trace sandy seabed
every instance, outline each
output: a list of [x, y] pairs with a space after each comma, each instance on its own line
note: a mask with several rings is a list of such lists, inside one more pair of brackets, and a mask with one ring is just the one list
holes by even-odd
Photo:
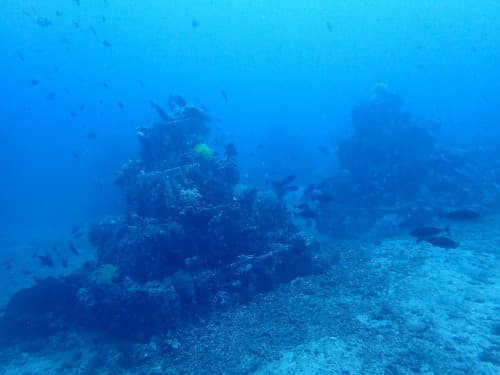
[[[376, 375], [417, 374], [462, 374], [491, 375], [500, 373], [500, 217], [489, 217], [478, 222], [452, 226], [453, 238], [461, 244], [454, 250], [442, 249], [402, 236], [380, 242], [323, 240], [322, 252], [340, 252], [340, 260], [324, 274], [297, 279], [259, 296], [246, 305], [231, 306], [224, 310], [188, 323], [176, 332], [167, 333], [148, 343], [126, 343], [112, 342], [89, 333], [68, 332], [42, 341], [5, 348], [0, 352], [0, 375], [66, 374], [307, 374], [372, 374]], [[93, 256], [91, 250], [83, 251], [83, 257], [72, 261], [66, 270], [58, 266], [51, 270], [40, 267], [31, 256], [34, 245], [18, 245], [10, 244], [1, 254], [2, 259], [15, 256], [17, 260], [2, 275], [0, 303], [4, 306], [10, 295], [20, 288], [29, 286], [35, 278], [69, 271]]]

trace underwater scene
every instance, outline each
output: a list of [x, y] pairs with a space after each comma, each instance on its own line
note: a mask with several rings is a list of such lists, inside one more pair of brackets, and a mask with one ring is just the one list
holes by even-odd
[[190, 375], [307, 375], [500, 374], [500, 3], [496, 0], [167, 0], [4, 0], [0, 2], [1, 147], [0, 224], [0, 375]]

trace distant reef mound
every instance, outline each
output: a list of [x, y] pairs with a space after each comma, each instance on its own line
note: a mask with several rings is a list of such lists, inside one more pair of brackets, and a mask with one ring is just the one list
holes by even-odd
[[137, 133], [140, 146], [140, 158], [126, 162], [116, 181], [123, 190], [128, 210], [124, 216], [106, 218], [92, 226], [88, 238], [97, 251], [97, 259], [67, 277], [40, 280], [31, 288], [23, 290], [13, 296], [0, 323], [1, 334], [5, 339], [39, 337], [73, 327], [96, 330], [116, 337], [135, 340], [146, 340], [152, 336], [171, 330], [194, 313], [209, 312], [222, 306], [247, 300], [256, 294], [299, 276], [320, 272], [322, 268], [314, 261], [318, 244], [294, 225], [284, 202], [271, 193], [239, 184], [239, 173], [234, 146], [229, 145], [223, 155], [216, 153], [209, 143], [210, 118], [206, 110], [177, 100], [168, 113], [153, 102], [161, 120], [150, 127], [138, 128]]

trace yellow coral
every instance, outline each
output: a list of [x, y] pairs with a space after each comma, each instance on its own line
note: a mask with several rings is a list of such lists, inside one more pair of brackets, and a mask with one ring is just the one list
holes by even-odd
[[118, 268], [115, 266], [111, 264], [104, 264], [95, 270], [92, 274], [91, 278], [95, 283], [100, 284], [105, 284], [113, 282], [118, 276]]
[[205, 143], [198, 143], [194, 148], [194, 152], [199, 156], [205, 159], [212, 159], [214, 153], [212, 148], [210, 147]]

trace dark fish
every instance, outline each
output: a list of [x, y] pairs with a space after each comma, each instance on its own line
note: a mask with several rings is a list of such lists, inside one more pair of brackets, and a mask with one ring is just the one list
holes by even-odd
[[71, 111], [70, 113], [71, 117], [77, 117], [78, 115], [78, 113], [74, 111]]
[[80, 156], [81, 156], [79, 152], [75, 151], [71, 151], [73, 152], [71, 153], [73, 158], [76, 159], [80, 158]]
[[[95, 132], [91, 131], [90, 130], [87, 134], [87, 138], [92, 140], [97, 138], [97, 134]], [[72, 234], [75, 235], [75, 233]], [[76, 233], [78, 233], [77, 231]]]
[[125, 108], [124, 107], [124, 103], [123, 102], [119, 100], [119, 101], [116, 102], [116, 105], [121, 109]]
[[33, 87], [34, 86], [38, 86], [40, 83], [40, 81], [36, 79], [32, 79], [31, 83]]
[[58, 245], [53, 245], [52, 248], [53, 252], [59, 257], [61, 257], [61, 254], [57, 246]]
[[83, 104], [81, 104], [79, 108], [79, 111], [82, 112], [85, 110], [85, 105]]
[[438, 234], [445, 233], [450, 236], [450, 231], [449, 226], [444, 227], [446, 228], [433, 227], [423, 226], [424, 227], [420, 227], [413, 229], [410, 233], [410, 235], [419, 239], [425, 239], [425, 238], [437, 236]]
[[80, 6], [78, 5], [80, 5], [80, 0], [75, 0], [76, 5]]
[[17, 57], [18, 55], [19, 60], [24, 61], [25, 59], [24, 54], [20, 52], [17, 52]]
[[423, 240], [429, 243], [434, 246], [447, 249], [453, 249], [458, 248], [459, 244], [453, 240], [447, 237], [437, 236], [433, 237], [423, 238]]
[[296, 175], [289, 175], [279, 181], [274, 183], [275, 184], [281, 185], [281, 186], [290, 184], [296, 180]]
[[198, 21], [194, 19], [195, 20], [192, 20], [191, 24], [193, 28], [196, 28], [200, 26], [200, 25], [199, 21]]
[[56, 11], [56, 16], [60, 17], [61, 15], [62, 17], [62, 12], [58, 11]]
[[294, 186], [290, 187], [290, 184], [295, 181], [296, 177], [295, 175], [289, 175], [279, 181], [271, 181], [271, 184], [273, 189], [278, 197], [284, 197], [289, 191], [293, 191]]
[[326, 156], [329, 156], [330, 154], [330, 150], [326, 147], [323, 145], [318, 145], [317, 148], [320, 153]]
[[79, 23], [75, 21], [76, 22], [73, 22], [74, 27], [78, 29], [79, 27], [80, 29], [80, 24]]
[[226, 105], [228, 102], [228, 96], [225, 90], [226, 89], [221, 89], [221, 94], [225, 102]]
[[46, 96], [47, 100], [54, 100], [56, 98], [56, 94], [54, 92], [50, 92], [47, 96], [47, 98]]
[[330, 22], [328, 20], [326, 23], [326, 26], [329, 32], [333, 32], [333, 28]]
[[308, 219], [313, 219], [317, 217], [317, 213], [307, 204], [302, 204], [298, 206], [297, 206], [295, 211], [294, 214], [301, 217]]
[[61, 258], [61, 264], [65, 270], [68, 266], [68, 262], [66, 258]]
[[71, 233], [74, 234], [81, 231], [82, 229], [82, 224], [77, 224], [79, 225], [76, 225], [72, 228]]
[[13, 258], [9, 258], [5, 260], [1, 262], [1, 264], [4, 269], [8, 271], [9, 270], [13, 267], [12, 266], [14, 260]]
[[109, 41], [105, 40], [102, 42], [102, 44], [103, 46], [108, 47], [112, 47], [112, 45]]
[[38, 26], [46, 28], [52, 25], [52, 23], [48, 18], [39, 16], [41, 17], [38, 17], [36, 22]]
[[89, 25], [89, 29], [97, 41], [99, 41], [98, 35], [96, 29], [92, 26], [94, 25]]
[[237, 157], [237, 151], [235, 146], [234, 143], [228, 143], [225, 147], [225, 153], [227, 158], [230, 159], [235, 157], [236, 155]]
[[458, 209], [447, 212], [442, 215], [442, 217], [452, 220], [459, 221], [465, 221], [478, 219], [480, 215], [477, 211], [470, 209], [465, 208], [467, 209]]
[[72, 253], [76, 255], [79, 255], [79, 251], [73, 243], [74, 242], [70, 242], [69, 244], [69, 248]]
[[170, 95], [168, 101], [168, 105], [171, 111], [177, 108], [178, 107], [185, 107], [187, 103], [185, 99], [179, 95]]
[[109, 84], [105, 82], [104, 81], [103, 85], [105, 89], [109, 89]]
[[152, 107], [156, 112], [161, 119], [162, 121], [167, 122], [171, 121], [171, 119], [166, 113], [158, 104], [151, 100], [150, 99], [150, 104]]
[[54, 263], [51, 255], [48, 253], [44, 255], [39, 255], [36, 253], [34, 253], [32, 257], [38, 259], [41, 263], [43, 266], [52, 268], [54, 265]]

